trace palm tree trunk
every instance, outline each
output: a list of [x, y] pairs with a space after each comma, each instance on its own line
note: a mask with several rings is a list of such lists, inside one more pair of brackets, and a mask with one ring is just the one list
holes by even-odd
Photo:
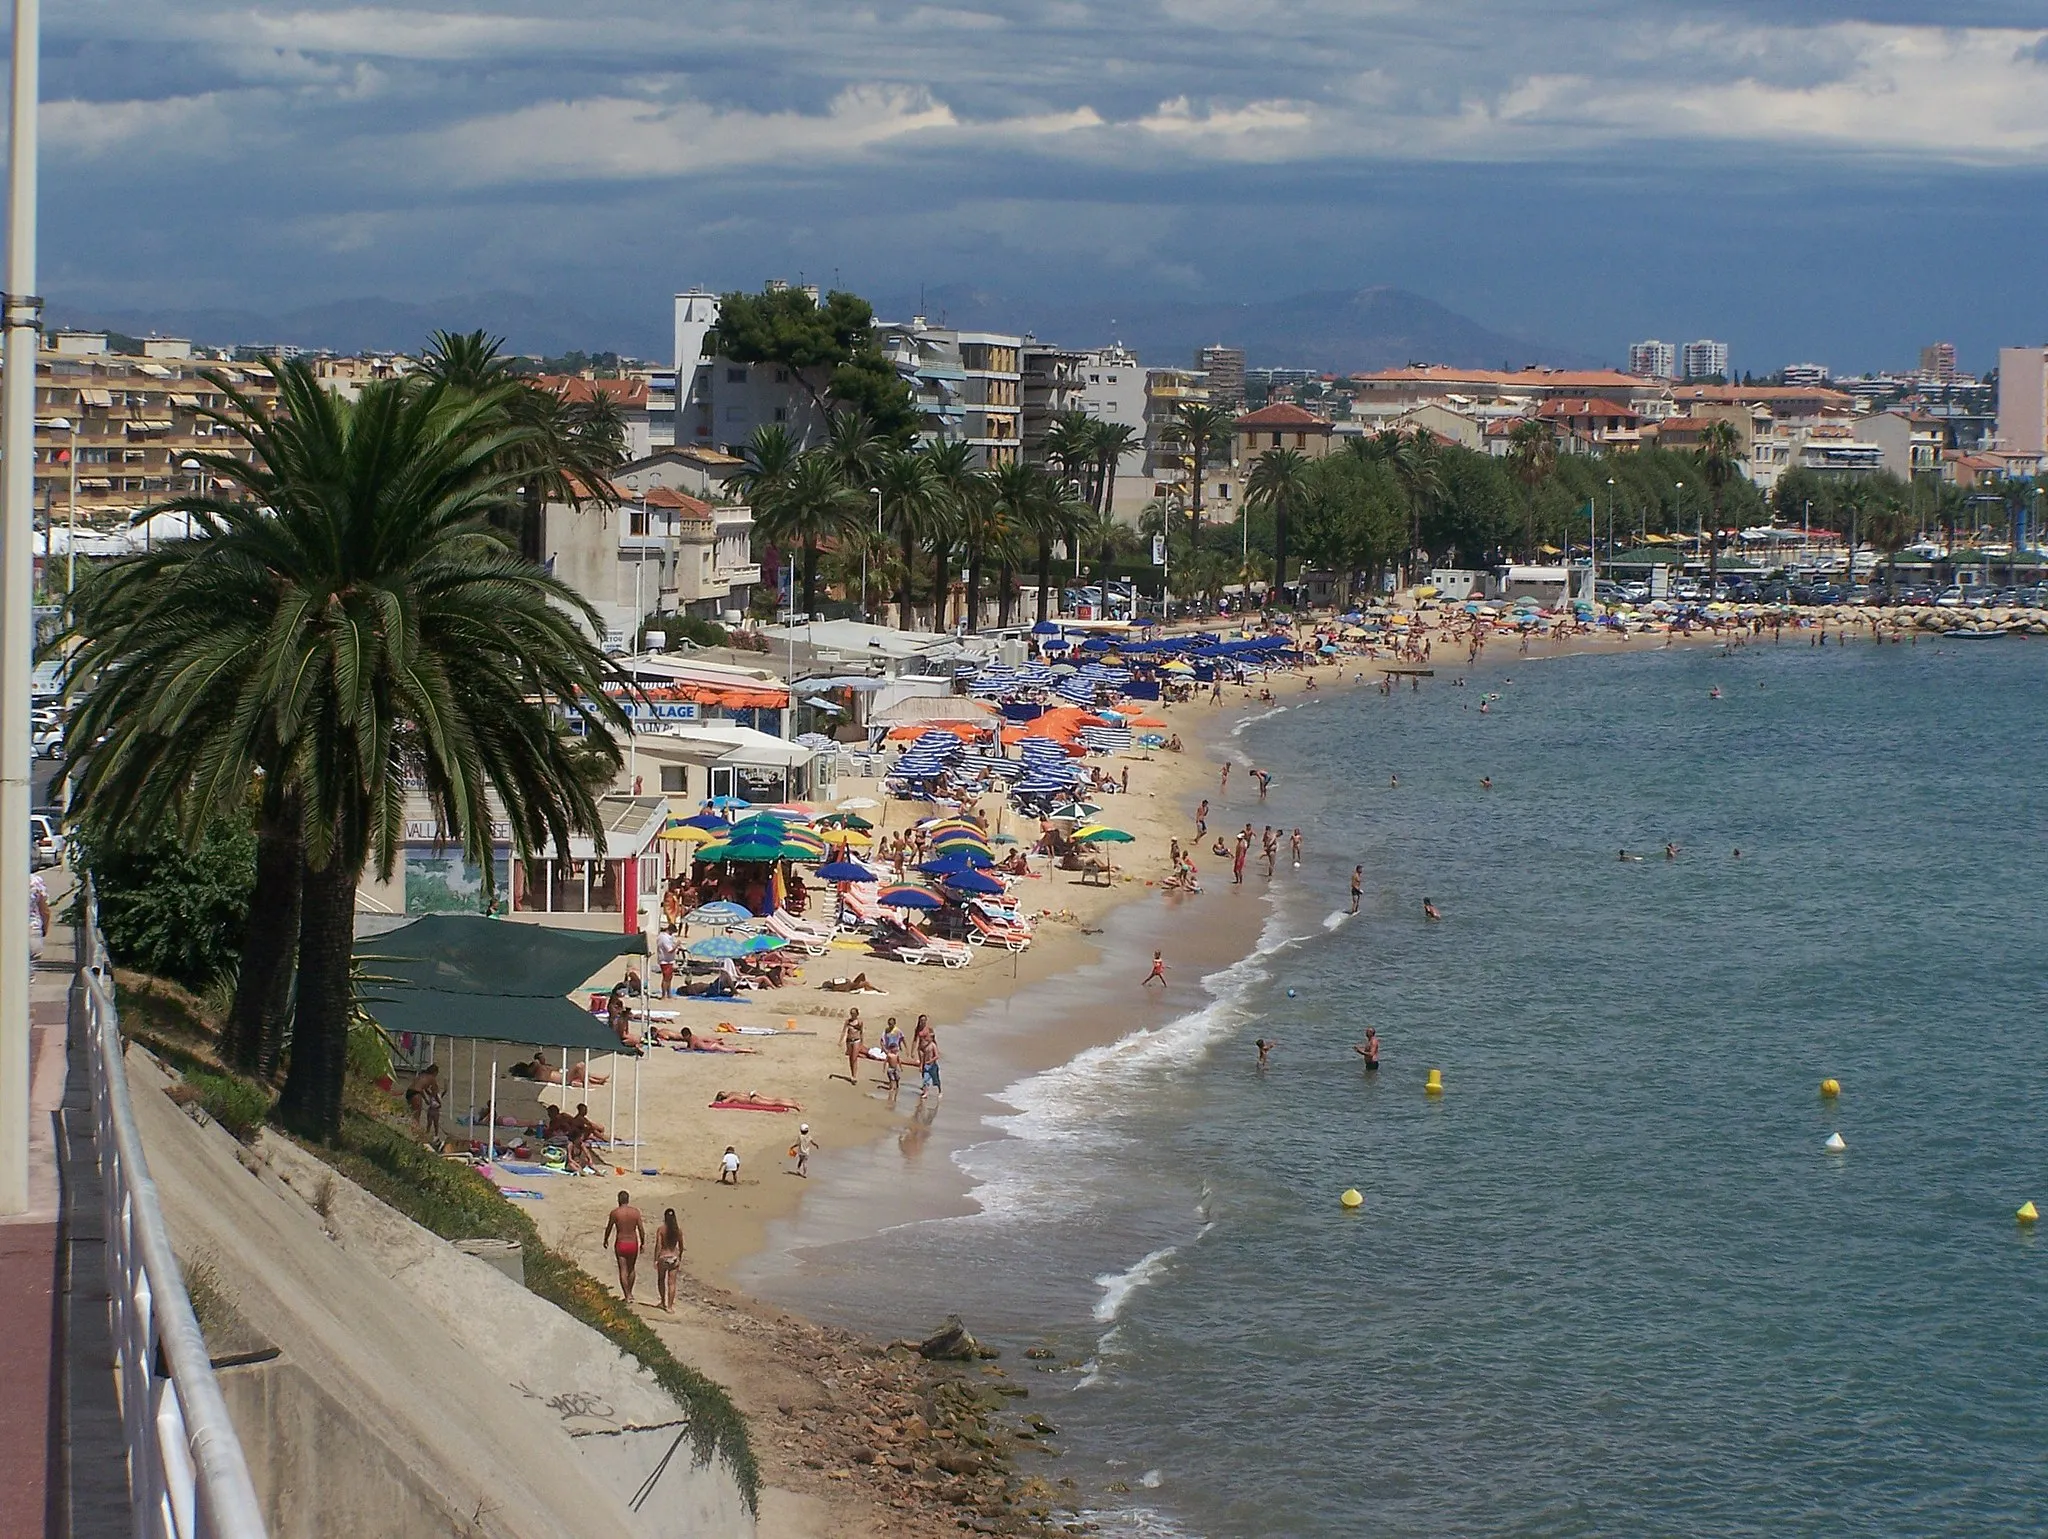
[[1037, 578], [1037, 622], [1043, 625], [1049, 618], [1049, 589], [1051, 564], [1052, 541], [1049, 534], [1041, 533], [1038, 543]]
[[1275, 499], [1275, 551], [1272, 587], [1273, 591], [1269, 596], [1269, 602], [1277, 599], [1284, 585], [1288, 553], [1288, 510], [1284, 499]]
[[981, 576], [981, 552], [978, 544], [972, 544], [969, 549], [965, 617], [966, 631], [971, 634], [978, 631]]
[[998, 628], [1006, 628], [1011, 624], [1014, 598], [1014, 575], [1010, 562], [1006, 559], [999, 565]]
[[1190, 535], [1191, 549], [1198, 548], [1202, 525], [1203, 503], [1203, 484], [1205, 468], [1205, 458], [1198, 452], [1191, 456], [1192, 486], [1190, 524]]
[[947, 612], [950, 597], [948, 575], [950, 549], [949, 542], [939, 541], [932, 546], [933, 570], [933, 631], [942, 634], [947, 630]]
[[914, 531], [911, 521], [905, 517], [901, 532], [902, 577], [898, 592], [899, 629], [906, 631], [914, 629], [912, 614], [913, 579], [915, 558]]
[[277, 1107], [278, 1119], [292, 1132], [326, 1142], [335, 1137], [340, 1125], [352, 996], [353, 921], [359, 870], [346, 857], [336, 857], [323, 869], [305, 867], [299, 940], [299, 982], [289, 1069]]
[[300, 925], [302, 856], [300, 803], [296, 792], [282, 788], [283, 776], [268, 779], [258, 822], [255, 876], [235, 990], [227, 1024], [228, 1048], [235, 1066], [265, 1078], [275, 1072], [283, 1038]]
[[805, 616], [816, 615], [816, 572], [818, 551], [815, 540], [806, 538], [802, 550], [802, 582]]

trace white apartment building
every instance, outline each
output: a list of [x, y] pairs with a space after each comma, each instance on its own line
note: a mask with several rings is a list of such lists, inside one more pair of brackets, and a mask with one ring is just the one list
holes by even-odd
[[971, 447], [977, 469], [1017, 462], [1023, 449], [1023, 336], [931, 326], [921, 315], [905, 323], [877, 323], [876, 336], [882, 351], [911, 389], [915, 406], [923, 420], [918, 438], [927, 443], [965, 442]]
[[1680, 360], [1682, 376], [1685, 380], [1703, 380], [1717, 376], [1731, 380], [1729, 347], [1726, 343], [1705, 339], [1685, 343]]
[[1811, 362], [1786, 364], [1781, 371], [1782, 382], [1789, 387], [1811, 387], [1824, 386], [1830, 383], [1831, 375], [1826, 365]]
[[1628, 353], [1628, 374], [1642, 378], [1668, 380], [1676, 377], [1677, 349], [1673, 344], [1660, 340], [1650, 339], [1631, 344]]

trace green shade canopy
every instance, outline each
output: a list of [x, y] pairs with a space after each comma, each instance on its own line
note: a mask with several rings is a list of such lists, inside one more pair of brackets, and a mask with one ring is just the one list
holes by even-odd
[[567, 997], [620, 956], [646, 952], [643, 933], [573, 931], [466, 915], [427, 915], [390, 931], [357, 939], [355, 956], [364, 979], [365, 1009], [388, 1031], [528, 1045], [615, 1051], [619, 1043], [606, 1025]]

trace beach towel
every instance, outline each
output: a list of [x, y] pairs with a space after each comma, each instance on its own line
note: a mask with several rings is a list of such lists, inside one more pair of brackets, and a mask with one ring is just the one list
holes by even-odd
[[720, 1097], [707, 1104], [712, 1109], [730, 1109], [781, 1113], [801, 1111], [801, 1107], [796, 1103], [757, 1097]]

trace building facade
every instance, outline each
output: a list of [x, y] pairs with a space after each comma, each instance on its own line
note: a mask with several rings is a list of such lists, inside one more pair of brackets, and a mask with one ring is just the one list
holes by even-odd
[[919, 441], [929, 444], [963, 442], [970, 446], [975, 468], [990, 468], [1018, 461], [1023, 451], [1023, 337], [1010, 334], [966, 331], [929, 325], [922, 316], [905, 323], [878, 323], [875, 334], [882, 352], [910, 388], [920, 418]]
[[2009, 347], [2000, 349], [1997, 403], [1997, 445], [2004, 450], [2035, 454], [2048, 453], [2048, 347]]
[[1210, 403], [1227, 410], [1242, 411], [1246, 404], [1246, 362], [1244, 349], [1218, 344], [1198, 348], [1194, 363], [1195, 370], [1206, 377]]
[[1700, 339], [1684, 344], [1680, 361], [1682, 376], [1685, 380], [1732, 379], [1728, 344], [1708, 339]]
[[1628, 355], [1628, 374], [1647, 379], [1669, 380], [1676, 377], [1677, 351], [1674, 345], [1661, 340], [1650, 339], [1631, 344]]

